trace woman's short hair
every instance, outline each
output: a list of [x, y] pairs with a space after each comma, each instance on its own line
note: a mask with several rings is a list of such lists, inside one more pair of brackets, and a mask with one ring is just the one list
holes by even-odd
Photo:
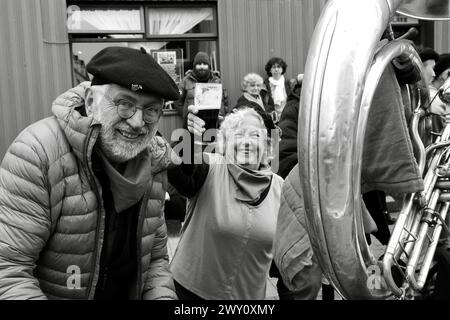
[[258, 74], [256, 73], [247, 73], [249, 74], [245, 75], [241, 83], [241, 87], [242, 91], [246, 91], [247, 87], [250, 83], [259, 83], [263, 84], [264, 82], [263, 78]]
[[268, 165], [273, 157], [273, 147], [276, 142], [272, 136], [272, 130], [277, 130], [271, 118], [262, 111], [258, 111], [251, 107], [246, 106], [242, 106], [239, 108], [235, 109], [225, 117], [220, 127], [218, 138], [218, 152], [224, 155], [226, 148], [228, 134], [235, 132], [240, 125], [242, 121], [253, 115], [260, 120], [261, 128], [262, 130], [266, 131], [266, 141], [267, 145], [266, 152], [262, 160], [262, 164]]
[[[268, 137], [270, 136], [267, 128], [263, 118], [256, 110], [250, 107], [245, 107], [245, 106], [233, 110], [233, 112], [229, 113], [224, 119], [220, 126], [220, 131], [219, 138], [220, 144], [220, 149], [224, 151], [226, 146], [227, 141], [226, 140], [229, 135], [235, 132], [238, 127], [240, 126], [241, 122], [248, 118], [249, 116], [253, 116], [259, 119], [262, 130], [266, 131]], [[267, 142], [270, 143], [270, 141]]]
[[282, 68], [282, 74], [284, 74], [286, 72], [287, 66], [286, 62], [281, 58], [279, 57], [271, 57], [273, 58], [269, 59], [265, 66], [265, 70], [267, 74], [269, 77], [272, 76], [271, 71], [272, 66], [276, 64], [280, 65]]
[[225, 136], [230, 132], [234, 132], [239, 127], [241, 122], [248, 118], [250, 116], [254, 116], [259, 119], [261, 126], [262, 130], [267, 130], [263, 117], [256, 111], [250, 107], [241, 107], [236, 109], [230, 113], [226, 116], [221, 124], [220, 129]]

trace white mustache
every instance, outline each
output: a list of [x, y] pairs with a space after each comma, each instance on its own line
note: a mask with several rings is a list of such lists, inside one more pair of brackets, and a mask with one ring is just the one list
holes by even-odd
[[149, 130], [144, 128], [142, 130], [138, 131], [133, 130], [132, 128], [127, 128], [119, 127], [115, 129], [130, 133], [130, 134], [141, 135], [147, 135], [149, 132]]

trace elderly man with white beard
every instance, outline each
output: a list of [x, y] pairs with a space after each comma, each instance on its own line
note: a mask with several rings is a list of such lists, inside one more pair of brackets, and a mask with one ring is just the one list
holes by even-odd
[[168, 269], [167, 234], [163, 213], [165, 194], [167, 184], [166, 169], [169, 163], [167, 143], [155, 135], [165, 99], [175, 100], [179, 97], [178, 90], [172, 79], [145, 51], [119, 47], [109, 47], [96, 54], [86, 68], [93, 76], [92, 82], [83, 83], [58, 97], [52, 105], [53, 116], [34, 123], [21, 132], [9, 148], [0, 167], [0, 299], [176, 299], [172, 276]]

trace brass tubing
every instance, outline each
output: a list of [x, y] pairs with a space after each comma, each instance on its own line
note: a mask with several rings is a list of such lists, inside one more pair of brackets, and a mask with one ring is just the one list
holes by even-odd
[[404, 227], [407, 222], [408, 216], [412, 210], [414, 198], [414, 194], [410, 194], [404, 202], [404, 205], [398, 217], [384, 255], [382, 263], [383, 267], [383, 276], [386, 283], [395, 296], [399, 297], [403, 294], [403, 290], [397, 286], [393, 278], [392, 274], [392, 270], [394, 259], [399, 251], [399, 242], [404, 231]]
[[436, 187], [441, 189], [442, 190], [450, 190], [450, 180], [438, 180], [436, 183]]
[[[420, 225], [418, 237], [415, 243], [413, 251], [407, 265], [406, 270], [406, 276], [407, 280], [412, 287], [417, 290], [421, 289], [415, 277], [415, 273], [417, 266], [427, 234], [430, 227], [429, 223], [422, 221]], [[439, 197], [440, 193], [441, 193], [439, 189], [435, 189], [433, 193], [431, 198], [427, 209], [431, 211], [435, 210]], [[423, 213], [426, 218], [432, 215], [427, 211]]]
[[450, 193], [446, 192], [444, 192], [440, 194], [439, 199], [440, 202], [450, 202]]
[[[427, 252], [424, 259], [423, 263], [421, 267], [417, 282], [418, 289], [422, 289], [425, 284], [436, 249], [442, 229], [442, 223], [439, 219], [435, 218], [437, 223], [434, 229], [430, 244], [428, 246]], [[445, 221], [450, 204], [448, 201], [440, 208], [439, 214], [444, 222]]]
[[417, 241], [418, 232], [423, 213], [423, 208], [418, 208], [418, 206], [415, 207], [416, 210], [410, 212], [410, 215], [413, 215], [412, 220], [413, 220], [411, 224], [407, 230], [410, 232], [404, 232], [408, 234], [404, 240], [405, 246], [405, 251], [402, 257], [402, 259], [406, 261], [411, 254], [415, 244], [416, 239]]

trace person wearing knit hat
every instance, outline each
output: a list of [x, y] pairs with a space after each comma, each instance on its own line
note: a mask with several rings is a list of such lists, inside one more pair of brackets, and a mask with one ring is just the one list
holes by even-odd
[[434, 68], [435, 73], [435, 77], [433, 82], [433, 86], [437, 89], [441, 86], [442, 86], [449, 76], [450, 74], [450, 53], [446, 53], [440, 55], [438, 60]]
[[[207, 53], [200, 51], [195, 56], [193, 62], [193, 69], [187, 71], [180, 88], [180, 99], [175, 103], [175, 107], [183, 120], [184, 127], [187, 127], [187, 121], [188, 107], [194, 105], [195, 87], [197, 83], [221, 83], [221, 79], [219, 73], [212, 70], [210, 58]], [[219, 113], [218, 119], [219, 121], [225, 116], [228, 111], [227, 109], [228, 105], [226, 91], [223, 90], [221, 107]]]
[[449, 106], [439, 98], [438, 91], [441, 86], [442, 86], [449, 76], [450, 70], [450, 54], [442, 54], [438, 56], [438, 60], [434, 66], [433, 71], [435, 75], [432, 81], [429, 86], [430, 94], [430, 111], [434, 114], [440, 116], [440, 123], [438, 127], [439, 130], [434, 131], [440, 132], [443, 128], [445, 124], [444, 123], [450, 121], [450, 106]]
[[439, 59], [439, 55], [436, 51], [429, 47], [426, 47], [421, 50], [420, 49], [419, 55], [422, 61], [423, 62], [429, 60], [434, 60], [436, 63]]
[[427, 86], [430, 85], [435, 75], [434, 68], [435, 65], [439, 59], [439, 54], [435, 51], [428, 47], [424, 47], [419, 53], [419, 55], [421, 59], [424, 66], [425, 79], [424, 80]]
[[209, 57], [207, 53], [203, 52], [198, 52], [194, 58], [193, 65], [194, 67], [199, 64], [205, 64], [211, 67], [211, 65]]
[[180, 95], [174, 81], [145, 51], [122, 47], [108, 47], [97, 53], [87, 65], [87, 70], [93, 77], [92, 82], [84, 82], [60, 95], [52, 105], [53, 116], [37, 122], [24, 129], [10, 146], [0, 166], [0, 236], [0, 300], [11, 299], [45, 299], [128, 300], [177, 299], [167, 253], [167, 230], [163, 213], [167, 183], [167, 167], [175, 157], [167, 142], [156, 134], [165, 99], [176, 100]]
[[439, 59], [439, 55], [436, 51], [428, 47], [426, 47], [419, 51], [419, 55], [421, 59], [423, 64], [424, 74], [424, 81], [429, 90], [429, 94], [431, 98], [429, 111], [432, 115], [431, 119], [432, 127], [432, 131], [439, 132], [443, 129], [444, 125], [444, 116], [446, 112], [446, 106], [440, 100], [435, 98], [438, 88], [435, 87], [435, 66]]
[[199, 52], [195, 57], [193, 63], [193, 71], [195, 75], [199, 82], [207, 82], [211, 75], [211, 64], [208, 55], [204, 52]]

